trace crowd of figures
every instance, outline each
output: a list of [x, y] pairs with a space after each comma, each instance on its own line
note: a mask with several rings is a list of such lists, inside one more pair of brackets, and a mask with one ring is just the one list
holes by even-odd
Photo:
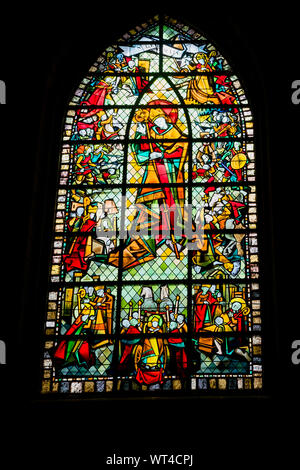
[[[134, 378], [138, 383], [146, 385], [162, 384], [167, 376], [175, 376], [180, 379], [185, 379], [190, 372], [200, 372], [202, 356], [224, 361], [227, 365], [231, 357], [244, 362], [250, 361], [249, 346], [243, 334], [247, 331], [247, 320], [250, 310], [244, 299], [245, 291], [231, 288], [231, 298], [226, 300], [216, 285], [203, 285], [194, 286], [193, 313], [190, 326], [186, 306], [186, 298], [179, 294], [173, 296], [167, 284], [162, 286], [156, 300], [154, 298], [153, 288], [149, 286], [142, 287], [139, 294], [140, 299], [136, 302], [130, 301], [121, 312], [120, 332], [121, 338], [119, 344], [112, 342], [112, 334], [115, 328], [115, 298], [110, 289], [106, 289], [102, 286], [77, 289], [73, 294], [75, 300], [73, 310], [65, 313], [62, 327], [63, 339], [56, 347], [54, 355], [58, 367], [63, 368], [69, 365], [76, 365], [88, 368], [97, 365], [97, 350], [113, 345], [118, 351], [118, 360], [117, 365], [107, 361], [106, 370], [107, 376], [115, 369], [116, 375]], [[187, 347], [189, 328], [191, 328], [193, 348], [192, 353], [193, 359], [189, 365]]]

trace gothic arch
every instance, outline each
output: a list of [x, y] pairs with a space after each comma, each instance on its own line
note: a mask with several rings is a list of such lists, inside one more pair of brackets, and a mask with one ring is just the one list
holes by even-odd
[[106, 49], [95, 62], [74, 93], [66, 113], [62, 139], [46, 320], [42, 393], [71, 394], [202, 393], [220, 391], [260, 390], [262, 386], [260, 301], [254, 134], [252, 112], [240, 81], [226, 60], [202, 34], [166, 15], [154, 18], [126, 34], [116, 44]]

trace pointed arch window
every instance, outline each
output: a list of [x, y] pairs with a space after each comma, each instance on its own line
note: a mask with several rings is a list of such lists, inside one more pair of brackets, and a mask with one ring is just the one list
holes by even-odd
[[219, 391], [260, 390], [262, 385], [260, 300], [253, 118], [247, 98], [237, 76], [220, 52], [200, 33], [169, 17], [156, 17], [124, 35], [115, 45], [108, 47], [93, 65], [76, 90], [66, 112], [62, 141], [45, 328], [42, 392], [61, 394], [92, 393], [96, 394], [201, 393]]

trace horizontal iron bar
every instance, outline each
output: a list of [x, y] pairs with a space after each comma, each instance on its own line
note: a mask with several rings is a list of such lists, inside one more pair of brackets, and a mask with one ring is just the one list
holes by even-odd
[[[142, 287], [146, 285], [156, 286], [154, 285], [162, 286], [167, 284], [170, 285], [182, 285], [186, 287], [189, 285], [195, 286], [199, 286], [204, 284], [219, 285], [217, 284], [228, 285], [249, 285], [252, 283], [258, 284], [260, 282], [256, 279], [247, 278], [235, 279], [212, 279], [207, 278], [203, 279], [181, 279], [183, 280], [178, 279], [168, 280], [169, 279], [161, 280], [133, 280], [129, 281], [125, 280], [122, 280], [122, 286], [139, 285]], [[81, 286], [91, 286], [95, 285], [96, 286], [100, 285], [109, 286], [118, 286], [118, 280], [108, 280], [104, 281], [102, 280], [84, 281], [80, 281], [60, 282], [50, 282], [52, 291], [55, 287], [62, 288], [60, 287], [71, 288]]]
[[200, 182], [184, 183], [186, 182], [178, 183], [125, 183], [112, 183], [102, 184], [100, 183], [96, 185], [80, 184], [74, 184], [58, 185], [65, 189], [81, 189], [90, 190], [98, 189], [102, 191], [105, 189], [110, 190], [117, 188], [134, 188], [138, 189], [142, 187], [157, 188], [181, 187], [196, 188], [204, 188], [212, 186], [219, 187], [226, 187], [231, 188], [240, 187], [244, 188], [256, 186], [256, 183], [251, 181], [225, 182], [207, 182]]
[[[62, 140], [62, 146], [67, 145], [96, 145], [105, 144], [111, 146], [117, 144], [124, 144], [141, 143], [141, 139], [132, 139], [125, 137], [111, 140], [99, 139], [100, 140], [77, 139], [72, 140], [70, 139], [66, 140]], [[163, 139], [163, 142], [172, 143], [180, 142], [184, 142], [189, 144], [205, 142], [224, 142], [231, 143], [235, 142], [248, 143], [253, 143], [253, 138], [247, 137], [225, 138], [227, 137], [201, 138], [188, 138], [168, 139]], [[156, 139], [143, 139], [142, 143], [157, 142], [162, 143], [162, 140]]]
[[219, 104], [200, 104], [193, 103], [189, 104], [183, 103], [169, 105], [157, 104], [153, 105], [145, 104], [116, 104], [112, 105], [108, 104], [99, 106], [99, 105], [73, 104], [71, 102], [69, 105], [70, 109], [102, 109], [113, 109], [117, 108], [124, 109], [149, 109], [169, 108], [190, 109], [194, 108], [199, 109], [218, 109], [222, 108], [226, 109], [231, 108], [235, 108], [240, 109], [249, 108], [249, 104], [225, 104], [227, 103]]

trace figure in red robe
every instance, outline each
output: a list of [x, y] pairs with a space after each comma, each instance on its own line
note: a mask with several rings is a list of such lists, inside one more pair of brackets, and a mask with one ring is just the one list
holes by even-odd
[[211, 307], [218, 301], [213, 296], [210, 290], [210, 286], [201, 286], [201, 288], [196, 295], [195, 302], [195, 333], [203, 329], [204, 325], [207, 321], [207, 317], [211, 320], [207, 323], [211, 322], [213, 315], [213, 311], [211, 311]]
[[59, 343], [54, 353], [54, 358], [57, 362], [62, 364], [65, 363], [76, 362], [78, 365], [83, 363], [90, 367], [95, 364], [95, 355], [88, 341], [84, 339], [76, 339], [76, 337], [84, 333], [89, 326], [91, 320], [87, 318], [86, 319], [87, 315], [80, 314], [65, 334], [65, 336], [70, 336], [75, 338], [71, 340], [64, 339]]
[[118, 369], [121, 372], [125, 373], [130, 366], [130, 360], [133, 359], [132, 354], [135, 345], [140, 341], [140, 337], [132, 337], [129, 335], [140, 335], [140, 331], [136, 325], [130, 324], [129, 320], [124, 320], [123, 323], [124, 328], [121, 332], [127, 337], [121, 339], [122, 344], [124, 344], [124, 348], [119, 362]]
[[[67, 254], [63, 255], [63, 260], [68, 272], [72, 270], [77, 269], [85, 272], [88, 268], [88, 259], [92, 256], [91, 247], [91, 237], [85, 234], [79, 235], [72, 237], [70, 241], [71, 245]], [[91, 232], [96, 225], [96, 221], [91, 218], [89, 214], [86, 214], [86, 210], [81, 207], [78, 207], [76, 216], [68, 220], [67, 223], [68, 228], [72, 233], [81, 232]]]
[[184, 319], [183, 315], [179, 315], [176, 322], [171, 322], [170, 325], [171, 333], [177, 335], [173, 337], [171, 335], [168, 339], [169, 349], [170, 349], [171, 363], [172, 361], [172, 356], [173, 356], [175, 364], [176, 371], [176, 375], [182, 378], [186, 377], [187, 373], [187, 355], [185, 349], [185, 344], [181, 336], [177, 336], [181, 333], [187, 333], [187, 326]]
[[[103, 79], [96, 84], [94, 89], [89, 98], [81, 102], [82, 107], [77, 111], [77, 127], [79, 134], [83, 137], [93, 137], [96, 133], [98, 129], [98, 124], [100, 119], [99, 114], [102, 108], [105, 103], [105, 100], [109, 97], [109, 93], [112, 89], [112, 84], [106, 83]], [[87, 107], [93, 106], [94, 107], [91, 109]]]

